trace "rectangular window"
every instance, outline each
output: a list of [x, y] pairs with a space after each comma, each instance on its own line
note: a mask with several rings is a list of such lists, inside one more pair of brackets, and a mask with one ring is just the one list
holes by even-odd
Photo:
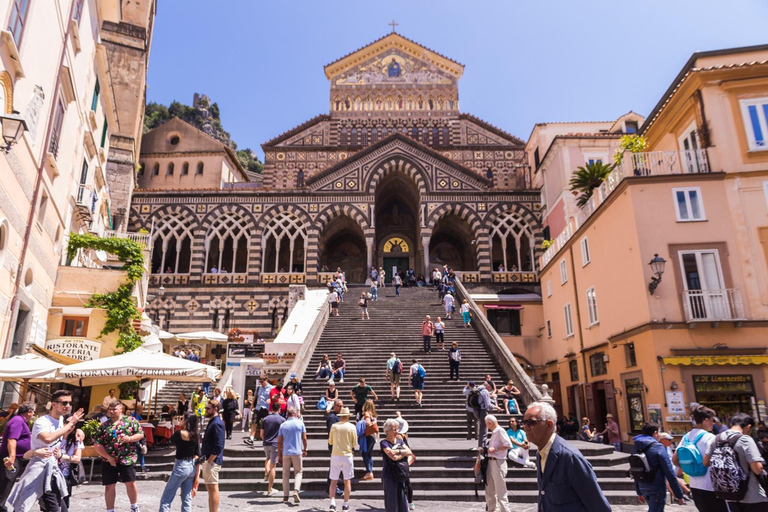
[[44, 190], [41, 197], [37, 220], [41, 227], [44, 223], [49, 200], [49, 196]]
[[18, 49], [20, 46], [24, 29], [26, 25], [26, 18], [29, 8], [30, 0], [13, 0], [11, 15], [9, 21], [8, 29], [11, 33]]
[[569, 303], [564, 306], [565, 329], [566, 337], [573, 336], [574, 333], [573, 328], [571, 308], [571, 304]]
[[91, 110], [95, 112], [97, 111], [100, 91], [100, 84], [97, 77], [97, 79], [95, 85], [92, 101]]
[[77, 0], [75, 11], [73, 17], [73, 19], [78, 23], [78, 27], [82, 17], [82, 13], [84, 5], [84, 0]]
[[539, 148], [537, 147], [534, 152], [535, 169], [538, 170], [540, 166], [541, 162], [540, 161], [540, 157]]
[[604, 161], [600, 158], [590, 158], [586, 161], [589, 165], [602, 164], [602, 161]]
[[684, 222], [701, 221], [706, 220], [703, 202], [701, 195], [701, 189], [698, 187], [692, 187], [688, 188], [673, 188], [672, 190], [677, 219], [678, 222]]
[[749, 148], [752, 151], [768, 150], [768, 97], [759, 98], [745, 99], [740, 101], [743, 119], [747, 136]]
[[565, 284], [567, 281], [567, 271], [566, 262], [567, 261], [563, 260], [560, 263], [561, 284]]
[[488, 310], [488, 319], [492, 326], [493, 326], [497, 333], [517, 336], [521, 335], [520, 310]]
[[598, 352], [590, 356], [590, 368], [592, 376], [596, 376], [603, 375], [607, 374], [607, 370], [604, 352]]
[[580, 242], [581, 247], [582, 265], [585, 266], [590, 262], [590, 257], [588, 241], [585, 236]]
[[546, 323], [547, 334], [547, 338], [551, 338], [552, 336], [551, 320], [547, 320]]
[[589, 314], [589, 325], [596, 325], [599, 321], [596, 302], [595, 287], [593, 286], [588, 289], [586, 293], [587, 297], [587, 302]]
[[68, 317], [64, 316], [62, 321], [61, 332], [60, 336], [73, 337], [84, 337], [87, 335], [88, 319], [87, 317]]
[[578, 361], [574, 359], [569, 362], [569, 369], [571, 380], [571, 381], [575, 382], [579, 382]]
[[638, 122], [636, 121], [625, 121], [625, 133], [629, 134], [633, 134], [638, 132]]
[[627, 367], [632, 367], [637, 365], [634, 343], [629, 343], [625, 345]]
[[65, 108], [62, 95], [60, 93], [56, 101], [56, 105], [50, 143], [48, 150], [55, 158], [57, 157], [60, 144], [61, 133], [62, 129], [65, 112]]
[[104, 149], [106, 141], [108, 130], [108, 123], [106, 119], [105, 118], [102, 132], [101, 139], [100, 147]]
[[551, 282], [549, 279], [546, 284], [547, 297], [551, 297], [552, 295], [552, 291]]

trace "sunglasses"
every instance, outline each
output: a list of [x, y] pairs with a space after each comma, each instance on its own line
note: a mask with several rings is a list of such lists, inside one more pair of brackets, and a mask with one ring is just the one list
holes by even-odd
[[72, 403], [71, 399], [70, 401], [60, 401], [56, 402], [64, 406], [70, 406]]
[[540, 422], [544, 422], [548, 420], [542, 419], [526, 419], [519, 422], [525, 427], [532, 428]]

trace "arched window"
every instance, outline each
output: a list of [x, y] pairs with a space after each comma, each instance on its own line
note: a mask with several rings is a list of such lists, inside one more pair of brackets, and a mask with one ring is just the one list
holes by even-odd
[[160, 167], [159, 163], [155, 163], [153, 169], [153, 176], [158, 176]]
[[199, 175], [203, 175], [204, 170], [204, 166], [203, 162], [198, 162], [197, 167], [196, 174]]
[[355, 110], [357, 110], [358, 111], [362, 109], [362, 103], [360, 98], [358, 97], [357, 96], [355, 103]]
[[139, 176], [143, 176], [145, 172], [145, 163], [141, 161], [138, 173]]
[[364, 147], [368, 144], [368, 128], [366, 127], [362, 127], [361, 130], [361, 143]]
[[353, 145], [357, 145], [358, 143], [358, 132], [357, 130], [354, 126], [351, 131], [350, 144]]
[[381, 133], [381, 138], [383, 139], [387, 137], [388, 136], [387, 129], [386, 127], [383, 127]]
[[444, 145], [449, 145], [450, 141], [449, 128], [445, 125], [442, 129], [442, 137], [441, 144]]
[[347, 145], [348, 143], [348, 135], [346, 127], [342, 127], [340, 134], [340, 144], [343, 145]]
[[216, 219], [205, 238], [206, 256], [205, 272], [211, 272], [211, 268], [216, 268], [218, 272], [228, 272], [243, 273], [247, 272], [248, 256], [248, 248], [251, 235], [247, 229], [246, 219], [238, 213], [228, 213]]
[[301, 220], [295, 215], [285, 212], [271, 220], [265, 229], [262, 238], [262, 272], [267, 273], [282, 272], [301, 273], [305, 271], [306, 259], [307, 231]]
[[413, 127], [411, 131], [411, 135], [414, 140], [418, 140], [419, 138], [419, 131], [417, 127]]
[[175, 166], [173, 162], [172, 162], [168, 164], [167, 169], [167, 176], [173, 176]]
[[152, 273], [159, 274], [189, 273], [190, 267], [194, 220], [191, 215], [183, 214], [171, 215], [156, 221], [152, 244]]
[[431, 139], [430, 144], [435, 145], [439, 144], [439, 132], [437, 127], [433, 127], [432, 130], [432, 135]]
[[371, 140], [372, 144], [373, 143], [377, 142], [378, 138], [378, 134], [377, 129], [378, 128], [374, 127], [372, 129]]
[[337, 96], [334, 101], [335, 110], [338, 111], [342, 110], [341, 109], [341, 102], [339, 97]]
[[504, 212], [497, 217], [491, 229], [491, 249], [493, 269], [497, 269], [502, 263], [506, 271], [535, 271], [534, 236], [533, 231], [523, 218], [512, 212]]
[[188, 175], [189, 171], [189, 164], [188, 162], [184, 162], [182, 168], [181, 175]]

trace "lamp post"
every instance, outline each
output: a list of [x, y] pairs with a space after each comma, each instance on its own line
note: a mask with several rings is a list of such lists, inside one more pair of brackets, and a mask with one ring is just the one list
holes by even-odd
[[0, 124], [2, 127], [2, 134], [4, 145], [0, 147], [6, 153], [8, 153], [13, 145], [17, 143], [23, 132], [27, 130], [26, 121], [15, 110], [13, 114], [0, 114]]
[[662, 278], [665, 268], [666, 260], [662, 258], [656, 253], [649, 263], [649, 267], [650, 266], [654, 274], [651, 278], [648, 288], [651, 295], [653, 295], [656, 289], [661, 282]]

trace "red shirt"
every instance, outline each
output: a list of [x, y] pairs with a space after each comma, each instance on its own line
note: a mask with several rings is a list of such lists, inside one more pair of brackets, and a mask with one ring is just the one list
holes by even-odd
[[431, 321], [427, 321], [425, 320], [422, 325], [422, 335], [425, 336], [432, 336], [434, 332], [434, 325]]

